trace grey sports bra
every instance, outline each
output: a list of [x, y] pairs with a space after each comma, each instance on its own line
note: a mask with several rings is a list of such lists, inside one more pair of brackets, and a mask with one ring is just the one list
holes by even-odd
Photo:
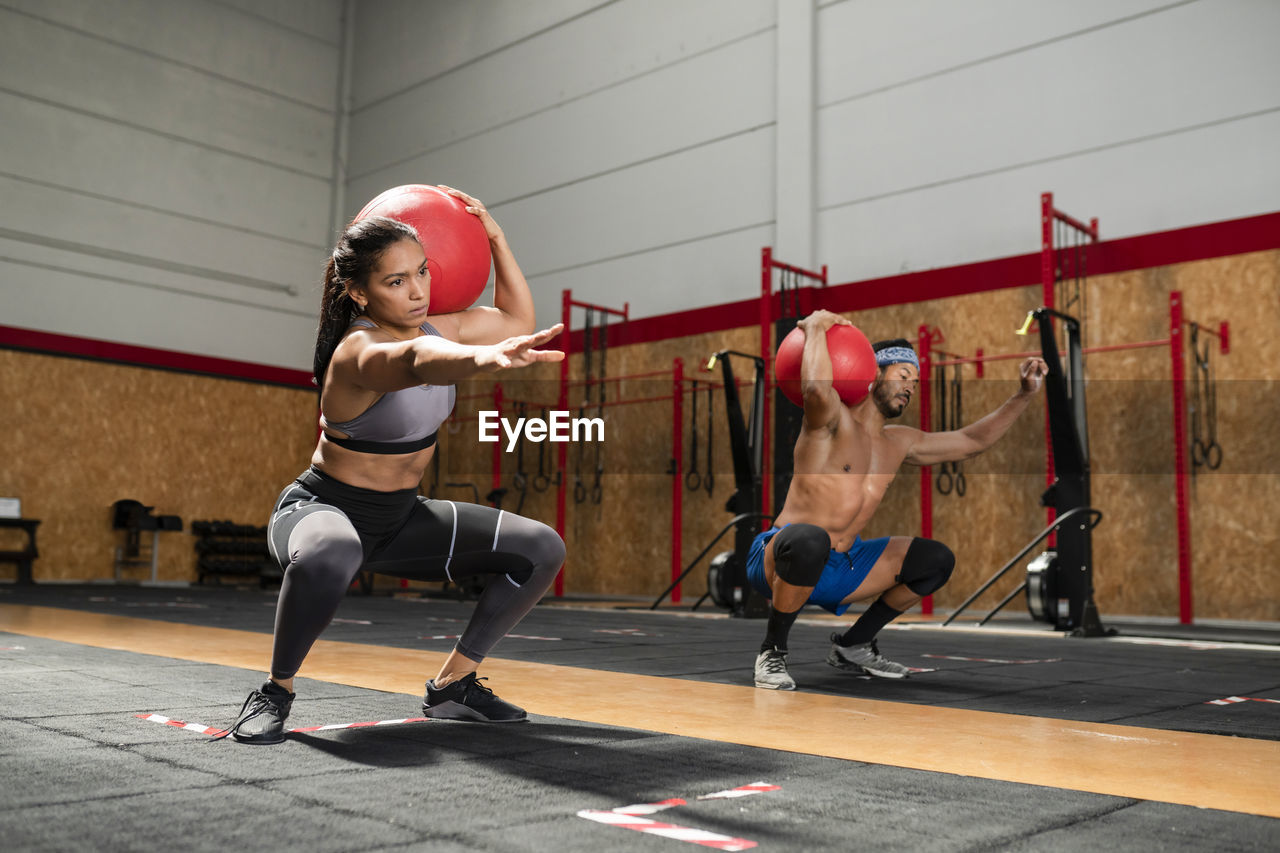
[[[378, 454], [402, 454], [416, 452], [436, 444], [436, 432], [455, 406], [456, 386], [421, 385], [383, 394], [365, 411], [347, 422], [330, 422], [321, 414], [321, 427], [346, 433], [345, 439], [326, 434], [326, 439], [342, 447], [360, 452]], [[352, 325], [372, 329], [376, 325], [366, 318], [357, 318]], [[442, 336], [430, 323], [423, 323], [420, 328], [428, 335]]]

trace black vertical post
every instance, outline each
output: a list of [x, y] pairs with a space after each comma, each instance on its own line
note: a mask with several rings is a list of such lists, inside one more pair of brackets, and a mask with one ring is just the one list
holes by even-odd
[[[780, 512], [785, 502], [794, 469], [793, 454], [803, 421], [803, 409], [791, 401], [782, 393], [780, 384], [774, 383], [773, 478], [772, 488], [774, 513]], [[775, 321], [775, 340], [780, 343], [797, 326], [799, 318], [792, 316], [784, 316]]]
[[[1043, 357], [1048, 367], [1045, 383], [1055, 474], [1054, 484], [1045, 492], [1041, 503], [1055, 508], [1059, 516], [1076, 507], [1090, 507], [1090, 476], [1080, 324], [1075, 318], [1047, 308], [1042, 308], [1035, 312], [1039, 325]], [[1082, 515], [1063, 525], [1057, 533], [1058, 562], [1057, 587], [1059, 598], [1067, 602], [1067, 612], [1055, 614], [1055, 627], [1082, 636], [1099, 636], [1105, 633], [1093, 601], [1091, 529], [1087, 516]], [[1064, 374], [1053, 329], [1053, 317], [1061, 318], [1067, 331], [1069, 375]]]
[[[753, 390], [749, 414], [744, 416], [733, 370], [729, 361], [729, 350], [716, 354], [722, 370], [731, 450], [734, 466], [736, 489], [726, 503], [726, 510], [735, 516], [759, 512], [763, 481], [762, 456], [765, 437], [763, 433], [764, 368], [762, 359], [750, 356], [755, 366]], [[741, 598], [730, 611], [733, 616], [759, 617], [768, 616], [768, 601], [752, 588], [746, 578], [746, 558], [752, 542], [759, 530], [758, 523], [738, 523], [735, 532], [734, 558], [731, 565], [734, 575], [733, 586], [741, 591]]]

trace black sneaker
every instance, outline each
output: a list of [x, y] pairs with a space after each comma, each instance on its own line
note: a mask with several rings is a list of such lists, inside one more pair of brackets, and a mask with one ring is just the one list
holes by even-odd
[[289, 714], [295, 694], [271, 681], [267, 681], [259, 690], [253, 690], [245, 701], [238, 718], [228, 731], [216, 736], [223, 739], [229, 734], [241, 743], [263, 745], [280, 743], [285, 739], [283, 725]]
[[432, 680], [427, 682], [423, 708], [424, 713], [428, 718], [488, 722], [517, 722], [527, 720], [527, 713], [522, 709], [497, 697], [492, 690], [479, 682], [487, 679], [477, 678], [474, 672], [442, 688], [437, 688]]

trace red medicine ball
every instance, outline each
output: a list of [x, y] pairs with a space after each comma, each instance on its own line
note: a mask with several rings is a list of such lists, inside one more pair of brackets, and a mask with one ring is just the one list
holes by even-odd
[[357, 221], [372, 216], [388, 217], [412, 226], [417, 232], [426, 256], [431, 277], [429, 314], [444, 314], [466, 309], [476, 302], [488, 282], [491, 265], [490, 247], [485, 229], [477, 216], [466, 211], [466, 204], [435, 186], [412, 184], [389, 189], [370, 201], [356, 217]]
[[[852, 406], [865, 399], [878, 370], [873, 349], [865, 335], [854, 326], [834, 325], [827, 332], [827, 345], [832, 365], [834, 387], [843, 403]], [[805, 334], [798, 326], [786, 336], [778, 349], [775, 359], [775, 378], [783, 394], [795, 404], [803, 406], [800, 373]]]

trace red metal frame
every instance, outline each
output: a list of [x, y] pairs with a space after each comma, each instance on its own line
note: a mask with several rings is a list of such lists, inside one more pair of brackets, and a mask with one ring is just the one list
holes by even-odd
[[[501, 462], [503, 453], [500, 440], [493, 444], [492, 460], [491, 490], [495, 491], [502, 487], [502, 466]], [[495, 383], [492, 394], [494, 408], [500, 420], [503, 412], [504, 396], [503, 389], [501, 383]]]
[[[563, 329], [559, 337], [560, 346], [564, 356], [560, 364], [560, 380], [557, 406], [562, 410], [568, 410], [569, 378], [569, 361], [573, 351], [574, 335], [571, 331], [571, 315], [574, 307], [601, 311], [621, 317], [624, 323], [629, 320], [629, 302], [620, 310], [596, 304], [577, 301], [572, 298], [572, 290], [567, 288], [562, 291], [562, 319]], [[566, 531], [567, 459], [567, 445], [561, 441], [557, 446], [556, 501], [556, 530], [563, 540]], [[554, 586], [554, 597], [563, 597], [564, 579], [568, 564], [567, 560], [556, 578]], [[578, 337], [580, 346], [585, 350], [585, 343], [582, 339], [584, 332], [579, 332]], [[606, 342], [611, 336], [606, 329]]]
[[[569, 363], [572, 350], [570, 329], [571, 311], [573, 303], [570, 289], [565, 289], [562, 294], [562, 319], [563, 327], [560, 337], [561, 348], [564, 356], [560, 364], [560, 380], [557, 401], [558, 409], [568, 410], [568, 387]], [[557, 446], [557, 459], [556, 530], [563, 540], [566, 529], [566, 496], [563, 473], [567, 467], [567, 447], [562, 443]], [[563, 597], [565, 575], [568, 565], [568, 558], [554, 581], [554, 597]]]
[[[918, 328], [917, 341], [918, 356], [920, 363], [918, 396], [920, 400], [919, 410], [920, 430], [929, 431], [931, 422], [931, 381], [933, 330], [928, 326], [923, 324]], [[920, 484], [921, 537], [927, 539], [933, 537], [932, 524], [932, 466], [921, 466], [919, 474]], [[926, 615], [933, 614], [933, 599], [931, 595], [923, 598], [921, 602], [922, 612]]]
[[[1042, 355], [1040, 351], [1032, 351], [987, 355], [980, 349], [971, 357], [957, 357], [933, 362], [933, 366], [945, 366], [973, 364], [980, 369], [985, 362], [1016, 360]], [[1080, 350], [1084, 354], [1090, 354], [1169, 346], [1170, 342], [1168, 338], [1142, 342], [1085, 347]], [[1066, 352], [1060, 351], [1060, 355], [1066, 357]]]
[[[1170, 293], [1170, 336], [1165, 339], [1082, 348], [1082, 353], [1089, 354], [1168, 346], [1170, 352], [1174, 418], [1175, 489], [1178, 555], [1179, 620], [1183, 624], [1191, 624], [1194, 618], [1188, 459], [1183, 326], [1189, 324], [1184, 315], [1180, 291]], [[1039, 355], [1038, 351], [987, 355], [980, 349], [971, 357], [955, 357], [935, 361], [931, 358], [935, 332], [922, 324], [918, 331], [918, 352], [921, 363], [920, 397], [921, 428], [928, 431], [930, 416], [930, 367], [975, 364], [978, 378], [983, 378], [985, 362], [1013, 360]], [[1098, 221], [1095, 217], [1087, 225], [1054, 208], [1052, 193], [1041, 195], [1041, 276], [1043, 305], [1054, 308], [1055, 265], [1052, 224], [1057, 220], [1084, 233], [1096, 244], [1098, 237]], [[932, 486], [931, 469], [921, 468], [921, 536], [932, 536]], [[1229, 353], [1230, 323], [1223, 321], [1216, 331], [1201, 325], [1202, 331], [1218, 337], [1220, 352]], [[1051, 436], [1046, 417], [1046, 482], [1052, 486], [1054, 475]], [[931, 612], [931, 602], [925, 599], [925, 613]], [[1050, 507], [1047, 512], [1051, 524], [1055, 513]]]
[[[772, 271], [775, 266], [771, 247], [763, 247], [762, 252], [761, 281], [761, 293], [759, 305], [760, 346], [764, 367], [764, 386], [762, 428], [763, 436], [761, 486], [761, 514], [770, 515], [770, 476], [772, 459], [770, 434], [771, 430], [772, 407], [771, 403], [774, 348], [772, 344], [774, 315], [772, 299]], [[767, 526], [768, 522], [762, 521], [761, 530]]]
[[1180, 624], [1192, 624], [1193, 618], [1191, 534], [1189, 511], [1189, 475], [1187, 469], [1188, 452], [1186, 434], [1185, 390], [1185, 365], [1183, 355], [1183, 308], [1181, 291], [1172, 291], [1169, 297], [1170, 321], [1170, 350], [1172, 374], [1175, 459], [1175, 484], [1178, 548], [1179, 618]]
[[[684, 364], [682, 358], [673, 358], [672, 379], [673, 424], [672, 442], [673, 475], [671, 479], [672, 510], [671, 551], [671, 578], [674, 583], [681, 575], [682, 565], [683, 482], [681, 474], [683, 467], [683, 424]], [[681, 604], [681, 586], [678, 582], [670, 592], [672, 604]]]
[[[1185, 319], [1181, 291], [1172, 291], [1169, 296], [1170, 338], [1122, 344], [1101, 345], [1081, 349], [1086, 354], [1125, 351], [1148, 348], [1168, 347], [1171, 360], [1171, 378], [1174, 424], [1175, 489], [1179, 602], [1179, 620], [1181, 624], [1192, 624], [1194, 619], [1193, 566], [1191, 543], [1190, 498], [1190, 476], [1187, 463], [1189, 449], [1186, 430], [1186, 385], [1187, 379], [1184, 356], [1185, 336], [1183, 329], [1190, 323]], [[982, 363], [1020, 359], [1041, 354], [1033, 351], [992, 355], [984, 355], [980, 349], [974, 357], [960, 357], [934, 361], [926, 361], [932, 339], [928, 327], [921, 325], [919, 341], [921, 360], [921, 427], [927, 429], [929, 398], [925, 366], [976, 365], [980, 376]], [[921, 490], [922, 536], [931, 536], [932, 524], [931, 481], [922, 468]], [[1220, 322], [1217, 333], [1201, 325], [1202, 330], [1219, 338], [1221, 353], [1229, 353], [1229, 322]]]
[[[1054, 207], [1052, 193], [1041, 194], [1041, 265], [1042, 304], [1049, 308], [1055, 308], [1056, 263], [1053, 239], [1053, 226], [1055, 219], [1087, 235], [1093, 244], [1098, 243], [1098, 218], [1091, 219], [1088, 226]], [[1056, 476], [1052, 447], [1052, 438], [1047, 399], [1045, 405], [1045, 446], [1046, 488], [1051, 488], [1054, 484]], [[1055, 508], [1046, 506], [1046, 524], [1051, 525], [1056, 517]], [[1051, 533], [1046, 543], [1049, 548], [1056, 548], [1056, 533]], [[1044, 322], [1053, 323], [1052, 317], [1046, 318]]]
[[[764, 390], [762, 428], [762, 465], [761, 514], [771, 515], [772, 443], [772, 413], [773, 361], [776, 345], [773, 341], [773, 326], [779, 315], [779, 305], [775, 302], [772, 286], [772, 274], [775, 269], [786, 271], [819, 282], [824, 289], [828, 283], [828, 268], [826, 264], [817, 272], [775, 260], [772, 247], [763, 247], [761, 253], [761, 294], [759, 299], [758, 318], [760, 329], [760, 351], [764, 366]], [[810, 303], [807, 288], [800, 293], [801, 304], [806, 306]], [[762, 520], [762, 530], [771, 523]]]
[[[1191, 226], [1098, 243], [1090, 260], [1095, 276], [1280, 248], [1280, 211], [1254, 216]], [[829, 284], [823, 296], [824, 307], [840, 313], [1024, 286], [1036, 282], [1040, 252], [859, 281]], [[314, 388], [308, 371], [198, 356], [180, 352], [89, 339], [0, 325], [0, 347], [298, 387]], [[647, 343], [753, 326], [759, 319], [758, 296], [718, 305], [628, 320], [624, 343]]]

